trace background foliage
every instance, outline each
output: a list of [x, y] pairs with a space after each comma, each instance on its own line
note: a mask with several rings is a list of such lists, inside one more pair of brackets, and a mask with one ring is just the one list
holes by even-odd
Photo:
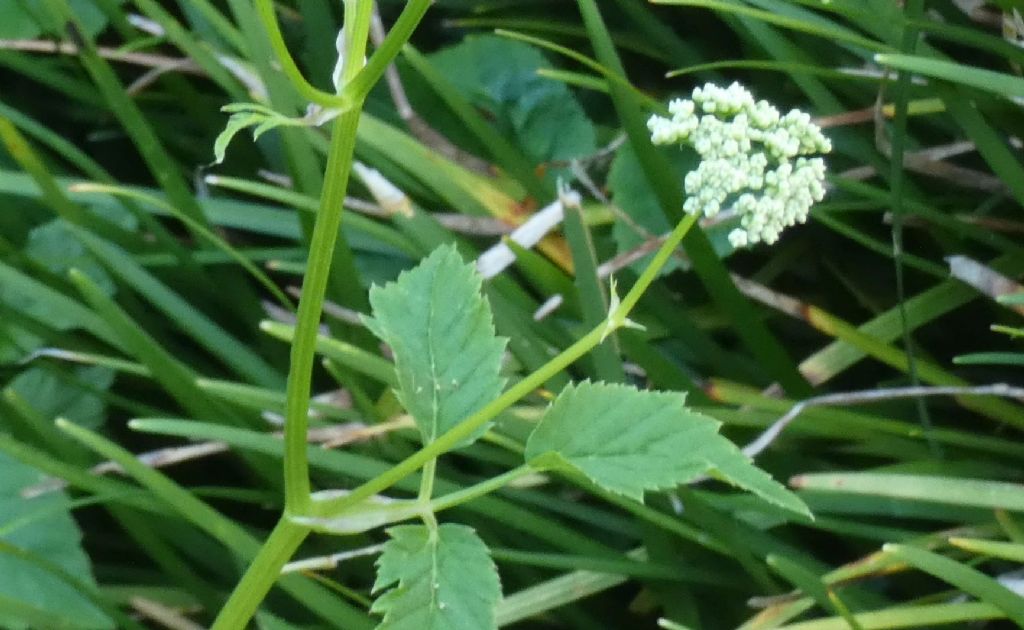
[[[510, 340], [503, 375], [514, 380], [569, 344], [604, 314], [604, 261], [628, 287], [642, 253], [680, 216], [680, 181], [694, 157], [643, 142], [645, 116], [702, 82], [742, 80], [760, 97], [816, 115], [834, 143], [830, 197], [776, 246], [734, 253], [728, 245], [729, 219], [703, 226], [637, 308], [646, 332], [626, 331], [549, 384], [551, 392], [586, 377], [687, 392], [689, 406], [725, 424], [723, 433], [742, 445], [809, 396], [918, 384], [954, 388], [1018, 381], [1019, 276], [1024, 272], [1020, 100], [1024, 95], [1021, 2], [894, 1], [673, 0], [653, 5], [639, 0], [450, 0], [437, 2], [398, 63], [400, 92], [383, 82], [372, 94], [358, 132], [358, 171], [329, 292], [332, 302], [315, 380], [317, 441], [310, 457], [319, 487], [351, 487], [414, 451], [417, 435], [390, 392], [395, 366], [350, 311], [368, 312], [368, 287], [393, 279], [443, 242], [471, 260], [554, 198], [558, 177], [583, 194], [583, 208], [534, 249], [516, 248], [517, 262], [484, 284], [500, 335]], [[280, 441], [273, 437], [282, 408], [293, 291], [299, 285], [327, 147], [322, 128], [284, 128], [232, 142], [223, 164], [211, 165], [228, 102], [261, 102], [290, 117], [307, 107], [278, 73], [251, 4], [242, 0], [14, 0], [0, 3], [0, 484], [0, 625], [15, 628], [193, 627], [210, 622], [281, 507]], [[501, 623], [523, 627], [648, 627], [755, 628], [910, 627], [1006, 619], [1023, 623], [1018, 570], [1024, 554], [1021, 405], [1001, 397], [957, 395], [809, 405], [756, 461], [798, 491], [816, 517], [808, 520], [708, 481], [635, 501], [542, 478], [456, 508], [445, 517], [474, 526], [491, 548], [502, 579]], [[313, 538], [301, 557], [343, 556], [283, 581], [257, 621], [264, 628], [369, 627], [375, 537]], [[548, 392], [506, 415], [483, 440], [440, 463], [438, 486], [454, 490], [515, 466]], [[329, 87], [341, 7], [311, 0], [277, 5], [288, 43], [318, 87]], [[405, 197], [380, 198], [369, 169], [379, 170]], [[128, 474], [92, 474], [92, 466], [114, 458]], [[538, 321], [538, 308], [558, 293], [563, 305]], [[401, 3], [380, 2], [385, 25]], [[71, 9], [77, 28], [54, 16]]]

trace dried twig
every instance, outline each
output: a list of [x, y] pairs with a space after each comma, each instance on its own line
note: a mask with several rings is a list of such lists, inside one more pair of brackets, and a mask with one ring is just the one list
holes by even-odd
[[[1024, 291], [1024, 286], [1008, 277], [981, 263], [968, 257], [959, 255], [947, 257], [951, 276], [972, 287], [981, 293], [993, 299], [998, 299], [999, 297]], [[1007, 305], [1006, 306], [1020, 314], [1024, 315], [1024, 305]]]
[[868, 404], [885, 400], [941, 396], [992, 396], [1008, 398], [1024, 401], [1024, 388], [1011, 386], [1007, 384], [992, 384], [990, 385], [959, 387], [939, 387], [919, 386], [896, 388], [884, 388], [852, 392], [829, 394], [807, 399], [796, 404], [784, 415], [777, 420], [756, 439], [743, 448], [743, 452], [750, 457], [754, 458], [768, 448], [801, 413], [810, 407]]
[[139, 596], [134, 596], [129, 601], [131, 607], [144, 617], [170, 630], [204, 630], [203, 626], [189, 619], [177, 611], [163, 604], [150, 599]]
[[[985, 228], [991, 231], [1013, 234], [1024, 234], [1024, 222], [996, 217], [978, 216], [960, 213], [952, 215], [954, 219], [961, 222]], [[908, 221], [905, 225], [925, 225], [927, 220], [924, 216], [911, 214], [907, 217]], [[883, 222], [890, 223], [892, 219], [891, 214], [887, 212], [883, 216]]]
[[451, 231], [474, 236], [502, 236], [510, 234], [514, 230], [513, 226], [497, 218], [480, 216], [473, 216], [456, 213], [432, 213], [431, 217], [438, 221], [442, 226]]
[[331, 437], [321, 440], [321, 447], [325, 449], [336, 448], [359, 441], [363, 441], [398, 430], [409, 428], [413, 428], [415, 424], [411, 416], [406, 413], [391, 420], [377, 424], [357, 426], [357, 423], [352, 423], [347, 430], [336, 431]]
[[136, 96], [159, 79], [159, 77], [167, 73], [176, 71], [189, 72], [190, 67], [193, 63], [191, 59], [187, 58], [183, 58], [177, 62], [159, 66], [152, 68], [133, 81], [126, 89], [127, 93], [132, 96]]
[[572, 160], [570, 164], [572, 172], [577, 181], [596, 199], [609, 208], [613, 215], [638, 234], [645, 238], [652, 238], [652, 234], [629, 214], [622, 210], [617, 204], [613, 203], [593, 181], [587, 172], [582, 160]]
[[[152, 68], [171, 68], [190, 74], [203, 75], [204, 72], [200, 66], [190, 59], [133, 51], [127, 51], [106, 47], [99, 47], [96, 52], [102, 57], [109, 60]], [[59, 42], [48, 40], [24, 39], [0, 39], [0, 49], [24, 52], [33, 52], [77, 56], [79, 52], [78, 48], [73, 42]]]
[[577, 163], [587, 166], [601, 162], [610, 158], [629, 139], [626, 133], [621, 133], [611, 140], [606, 146], [602, 147], [592, 154], [569, 160], [554, 160], [544, 163], [545, 166], [551, 168], [565, 168]]
[[[113, 61], [152, 68], [152, 71], [143, 75], [128, 89], [130, 93], [137, 93], [163, 73], [174, 71], [200, 76], [206, 76], [205, 70], [190, 58], [175, 57], [106, 47], [97, 47], [96, 51], [99, 56]], [[58, 42], [47, 40], [25, 39], [0, 39], [0, 50], [8, 50], [77, 56], [80, 51], [73, 42]], [[221, 54], [215, 54], [217, 61], [248, 90], [252, 96], [264, 101], [267, 95], [265, 86], [260, 78], [252, 69], [239, 59]]]
[[[350, 325], [362, 327], [363, 325], [362, 314], [354, 310], [342, 306], [329, 300], [325, 300], [323, 310], [324, 314]], [[296, 298], [301, 298], [302, 291], [300, 286], [291, 285], [286, 288], [287, 293]]]
[[732, 280], [739, 290], [746, 296], [780, 312], [800, 320], [807, 321], [808, 304], [790, 296], [778, 292], [762, 284], [735, 274], [731, 274]]
[[384, 547], [382, 543], [361, 548], [329, 555], [314, 557], [290, 562], [282, 568], [281, 573], [285, 574], [310, 571], [318, 571], [335, 569], [341, 563], [356, 558], [375, 555], [381, 552]]
[[[987, 173], [949, 163], [946, 159], [975, 151], [977, 146], [971, 141], [958, 141], [903, 154], [903, 165], [906, 170], [923, 175], [942, 179], [959, 186], [991, 192], [1002, 193], [1008, 190], [1005, 184], [1002, 180]], [[874, 110], [875, 114], [875, 146], [886, 158], [891, 158], [891, 143], [885, 131], [886, 127], [883, 121], [884, 116], [881, 110], [880, 98]], [[860, 179], [875, 176], [876, 170], [872, 167], [860, 167], [857, 171]]]
[[[271, 320], [292, 326], [296, 325], [296, 317], [294, 312], [285, 309], [275, 302], [267, 300], [262, 300], [261, 305], [267, 315]], [[322, 335], [329, 335], [330, 331], [326, 324], [321, 324], [318, 332]]]
[[953, 4], [962, 12], [972, 20], [980, 24], [997, 29], [1001, 27], [1002, 23], [1002, 17], [999, 12], [988, 7], [986, 0], [953, 0]]
[[[226, 452], [230, 448], [226, 443], [218, 441], [209, 441], [177, 447], [170, 447], [142, 453], [136, 456], [139, 462], [151, 468], [161, 468]], [[22, 489], [21, 496], [27, 499], [34, 498], [52, 492], [62, 490], [69, 485], [64, 479], [56, 478], [49, 478], [37, 484]], [[124, 474], [124, 469], [120, 464], [108, 460], [95, 465], [89, 470], [90, 474], [98, 476], [110, 474]]]
[[[402, 415], [393, 420], [375, 425], [367, 425], [356, 422], [314, 428], [309, 431], [308, 440], [314, 444], [319, 444], [324, 448], [331, 448], [366, 440], [400, 429], [413, 426], [410, 416]], [[227, 452], [230, 448], [228, 444], [218, 441], [207, 441], [176, 447], [171, 447], [143, 453], [136, 456], [139, 462], [151, 468], [162, 468]], [[21, 492], [22, 498], [33, 498], [47, 493], [64, 489], [68, 484], [64, 479], [50, 478], [38, 484], [24, 488]], [[111, 461], [104, 461], [90, 469], [90, 473], [95, 475], [120, 474], [124, 472], [120, 465]], [[270, 434], [277, 438], [283, 437], [283, 433], [275, 432]]]
[[[413, 203], [408, 196], [377, 170], [356, 161], [353, 165], [353, 170], [376, 201], [374, 216], [390, 219], [397, 215], [412, 217], [414, 213]], [[477, 236], [499, 236], [511, 233], [514, 228], [502, 220], [491, 217], [481, 217], [469, 216], [457, 213], [431, 213], [431, 217], [447, 229], [457, 232]]]
[[[557, 226], [562, 222], [566, 204], [579, 204], [579, 195], [574, 191], [563, 191], [557, 200], [532, 215], [523, 223], [512, 231], [508, 238], [520, 246], [527, 249], [534, 247]], [[504, 240], [482, 253], [477, 260], [477, 270], [486, 279], [495, 277], [515, 261], [516, 255]]]
[[[416, 113], [408, 99], [396, 66], [393, 62], [386, 70], [384, 77], [399, 116], [417, 139], [440, 154], [470, 170], [488, 175], [491, 171], [490, 165], [484, 160], [461, 149], [432, 127]], [[379, 47], [385, 38], [386, 34], [378, 9], [375, 4], [370, 35], [375, 46]]]

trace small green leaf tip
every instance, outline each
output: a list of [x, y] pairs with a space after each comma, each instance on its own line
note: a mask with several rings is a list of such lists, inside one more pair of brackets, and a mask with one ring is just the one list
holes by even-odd
[[654, 145], [687, 144], [693, 147], [701, 158], [699, 166], [685, 176], [684, 185], [687, 196], [683, 209], [689, 214], [702, 213], [707, 217], [715, 217], [730, 201], [741, 218], [741, 226], [728, 235], [735, 248], [762, 242], [773, 244], [787, 226], [805, 222], [812, 205], [824, 198], [826, 166], [822, 158], [809, 156], [831, 152], [831, 143], [807, 114], [795, 109], [783, 115], [767, 101], [756, 101], [750, 92], [737, 82], [725, 89], [711, 83], [694, 89], [691, 99], [675, 99], [668, 105], [671, 117], [653, 116], [647, 121]]
[[506, 341], [496, 335], [490, 306], [481, 293], [482, 280], [474, 265], [464, 262], [453, 245], [445, 245], [437, 249], [413, 269], [402, 273], [397, 281], [372, 288], [369, 295], [374, 317], [365, 320], [370, 330], [392, 349], [398, 380], [397, 395], [404, 408], [413, 416], [425, 442], [429, 443], [498, 396], [504, 388], [505, 381], [500, 372]]
[[390, 588], [376, 599], [370, 611], [384, 615], [377, 630], [496, 630], [495, 608], [501, 597], [501, 586], [497, 571], [485, 544], [470, 527], [453, 524], [443, 524], [435, 530], [422, 525], [399, 526], [387, 530], [390, 537], [378, 561], [378, 573], [373, 589], [374, 593]]
[[224, 162], [227, 148], [235, 136], [241, 131], [247, 128], [253, 127], [253, 139], [257, 140], [261, 135], [275, 128], [283, 126], [317, 126], [320, 122], [319, 118], [311, 115], [298, 118], [287, 117], [266, 106], [250, 103], [231, 103], [220, 110], [231, 115], [224, 129], [215, 140], [213, 149], [215, 160], [212, 165], [218, 165]]
[[527, 461], [539, 466], [580, 473], [604, 489], [642, 501], [644, 492], [669, 489], [709, 474], [749, 491], [774, 504], [803, 515], [809, 515], [806, 506], [793, 494], [758, 468], [733, 444], [718, 433], [720, 422], [687, 409], [684, 393], [643, 391], [631, 386], [586, 382], [566, 387], [544, 415], [527, 442], [525, 456]]

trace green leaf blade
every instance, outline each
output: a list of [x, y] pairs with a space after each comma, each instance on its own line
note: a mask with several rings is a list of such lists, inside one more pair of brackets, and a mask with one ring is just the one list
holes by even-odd
[[422, 525], [399, 526], [388, 530], [390, 537], [378, 562], [378, 573], [374, 588], [375, 592], [391, 587], [374, 602], [371, 611], [385, 615], [377, 630], [485, 630], [497, 628], [495, 610], [502, 593], [497, 571], [485, 545], [472, 528], [454, 524], [442, 524], [435, 532]]
[[883, 547], [884, 551], [941, 580], [947, 582], [989, 604], [999, 609], [1018, 625], [1024, 626], [1024, 599], [996, 580], [969, 566], [925, 549], [906, 545], [888, 544]]
[[881, 65], [911, 72], [972, 87], [1005, 97], [1024, 97], [1024, 80], [1012, 75], [937, 59], [910, 55], [892, 54], [877, 54], [874, 60]]
[[706, 462], [698, 457], [689, 457], [673, 448], [687, 440], [706, 444], [717, 431], [718, 423], [704, 416], [693, 414], [693, 422], [678, 422], [680, 414], [688, 414], [684, 406], [685, 397], [680, 394], [641, 392], [631, 387], [586, 382], [567, 387], [548, 410], [527, 443], [526, 460], [544, 457], [551, 452], [559, 457], [546, 459], [553, 463], [559, 460], [605, 488], [641, 501], [645, 490], [666, 489], [697, 477], [707, 469]]
[[527, 461], [582, 474], [607, 490], [642, 501], [644, 491], [664, 490], [689, 482], [710, 472], [781, 507], [806, 515], [808, 511], [801, 501], [759, 469], [733, 444], [718, 434], [720, 422], [685, 408], [685, 397], [682, 393], [641, 391], [631, 386], [584, 382], [566, 388], [548, 410], [528, 440], [525, 454]]
[[414, 269], [403, 273], [396, 282], [371, 289], [370, 299], [374, 314], [366, 323], [378, 337], [390, 346], [394, 355], [398, 380], [397, 394], [404, 407], [414, 417], [426, 444], [498, 396], [504, 387], [505, 379], [499, 374], [506, 341], [496, 336], [491, 309], [481, 294], [481, 279], [472, 265], [465, 264], [453, 246], [443, 246], [435, 251]]

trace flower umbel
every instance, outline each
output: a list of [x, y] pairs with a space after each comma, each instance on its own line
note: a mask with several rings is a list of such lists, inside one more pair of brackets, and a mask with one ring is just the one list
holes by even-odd
[[654, 115], [648, 122], [654, 144], [690, 144], [702, 158], [698, 168], [685, 176], [684, 185], [687, 196], [683, 209], [690, 214], [701, 212], [707, 217], [714, 217], [730, 200], [741, 217], [741, 226], [728, 235], [735, 248], [762, 242], [773, 244], [786, 227], [806, 221], [811, 206], [824, 198], [825, 163], [821, 157], [807, 157], [830, 152], [832, 144], [807, 114], [795, 109], [784, 115], [765, 100], [756, 101], [748, 90], [737, 82], [725, 89], [711, 83], [694, 89], [691, 99], [676, 99], [669, 104], [670, 118]]

